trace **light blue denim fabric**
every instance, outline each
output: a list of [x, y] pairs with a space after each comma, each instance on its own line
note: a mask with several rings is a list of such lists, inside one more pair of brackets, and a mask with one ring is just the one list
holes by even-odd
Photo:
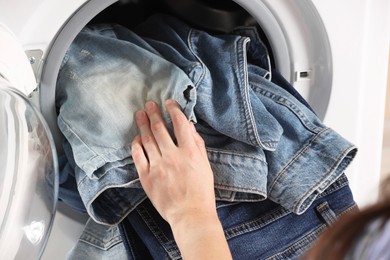
[[[107, 134], [114, 129], [110, 121], [134, 113], [119, 105], [124, 95], [109, 91], [114, 98], [100, 109], [101, 104], [92, 96], [97, 95], [103, 100], [107, 98], [106, 88], [100, 88], [101, 92], [97, 93], [95, 83], [104, 82], [107, 77], [112, 79], [111, 85], [132, 79], [122, 79], [125, 75], [115, 73], [124, 67], [123, 60], [126, 53], [114, 44], [133, 44], [136, 48], [145, 45], [145, 52], [158, 60], [162, 57], [180, 68], [192, 82], [175, 86], [186, 86], [178, 92], [184, 100], [182, 107], [186, 105], [186, 87], [192, 84], [197, 90], [190, 88], [190, 94], [196, 94], [196, 104], [194, 108], [195, 97], [191, 96], [189, 104], [194, 110], [197, 122], [196, 127], [205, 140], [210, 161], [215, 177], [216, 199], [224, 201], [259, 201], [267, 198], [298, 214], [302, 214], [317, 196], [341, 175], [356, 153], [356, 147], [332, 130], [323, 125], [313, 112], [288, 92], [271, 82], [270, 66], [267, 51], [257, 35], [255, 28], [240, 28], [230, 35], [213, 35], [193, 29], [175, 18], [157, 14], [134, 30], [143, 39], [121, 27], [105, 25], [104, 30], [86, 29], [85, 35], [81, 34], [72, 45], [59, 79], [61, 113], [65, 113], [73, 121], [64, 126], [60, 117], [59, 124], [65, 136], [71, 136], [74, 153], [85, 161], [92, 162], [87, 168], [77, 162], [76, 177], [81, 196], [91, 217], [99, 223], [114, 224], [121, 220], [145, 198], [138, 181], [137, 176], [131, 157], [96, 165], [96, 161], [85, 160], [86, 149], [90, 143], [100, 148], [101, 134]], [[106, 121], [105, 127], [97, 128], [92, 125], [83, 132], [88, 138], [79, 138], [69, 126], [82, 127], [89, 121], [83, 119], [91, 114], [94, 118], [93, 122]], [[132, 155], [129, 149], [129, 139], [118, 141], [124, 146], [114, 147], [106, 156], [110, 158], [111, 154], [124, 149], [126, 156]], [[125, 61], [145, 70], [142, 58], [134, 56]], [[86, 62], [92, 56], [103, 56], [96, 66]], [[112, 74], [104, 67], [104, 63], [115, 64]], [[188, 117], [194, 118], [192, 111], [185, 110]], [[123, 131], [130, 133], [131, 124]], [[82, 146], [77, 152], [73, 146]], [[97, 136], [88, 136], [89, 131]], [[89, 50], [86, 58], [84, 49]], [[125, 40], [119, 41], [115, 36]]]
[[[165, 100], [169, 98], [176, 99], [189, 119], [196, 121], [193, 110], [196, 100], [196, 94], [192, 83], [186, 74], [175, 65], [165, 60], [157, 52], [138, 36], [126, 29], [118, 25], [101, 25], [103, 26], [85, 28], [77, 37], [71, 45], [65, 57], [57, 82], [56, 103], [59, 108], [58, 124], [61, 131], [69, 143], [74, 155], [75, 166], [75, 175], [79, 192], [89, 214], [97, 223], [116, 223], [128, 214], [146, 196], [141, 187], [131, 156], [130, 144], [137, 133], [137, 128], [133, 119], [135, 111], [142, 109], [146, 100], [152, 100], [163, 106]], [[168, 113], [163, 109], [163, 116], [171, 129]]]
[[132, 258], [132, 254], [128, 254], [127, 246], [123, 242], [123, 237], [120, 231], [120, 227], [116, 225], [111, 226], [103, 225], [96, 223], [91, 219], [89, 219], [86, 224], [82, 233], [78, 241], [73, 248], [69, 251], [67, 255], [67, 259], [71, 260], [100, 259], [108, 259], [117, 260], [126, 259], [130, 260], [136, 258]]
[[186, 72], [194, 83], [197, 90], [197, 101], [195, 112], [198, 122], [195, 126], [206, 142], [209, 157], [216, 179], [217, 199], [229, 201], [254, 201], [268, 198], [297, 214], [302, 214], [311, 204], [315, 198], [340, 176], [356, 154], [357, 148], [333, 130], [325, 126], [314, 113], [291, 94], [271, 82], [264, 70], [270, 71], [265, 54], [264, 46], [260, 41], [255, 28], [240, 28], [234, 32], [240, 35], [213, 35], [191, 28], [181, 21], [166, 15], [155, 15], [134, 30], [163, 56]]

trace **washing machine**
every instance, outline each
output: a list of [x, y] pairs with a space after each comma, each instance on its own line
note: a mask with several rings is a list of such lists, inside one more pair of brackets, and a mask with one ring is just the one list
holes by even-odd
[[[84, 26], [92, 21], [104, 21], [107, 17], [125, 21], [131, 18], [131, 10], [140, 10], [144, 13], [156, 12], [161, 1], [178, 15], [205, 28], [228, 29], [230, 22], [241, 23], [235, 16], [237, 12], [245, 12], [260, 29], [271, 52], [273, 64], [281, 73], [304, 97], [323, 121], [357, 146], [359, 150], [357, 157], [346, 172], [356, 201], [361, 208], [377, 200], [380, 177], [380, 165], [384, 110], [390, 35], [390, 0], [326, 0], [237, 0], [231, 1], [161, 0], [71, 0], [67, 1], [53, 0], [0, 0], [0, 128], [1, 134], [0, 157], [2, 168], [0, 178], [0, 259], [64, 259], [67, 253], [77, 240], [88, 217], [73, 211], [65, 204], [57, 203], [58, 181], [57, 155], [61, 153], [61, 136], [57, 127], [54, 101], [56, 81], [60, 65], [66, 51], [72, 41]], [[47, 182], [54, 188], [48, 192]]]

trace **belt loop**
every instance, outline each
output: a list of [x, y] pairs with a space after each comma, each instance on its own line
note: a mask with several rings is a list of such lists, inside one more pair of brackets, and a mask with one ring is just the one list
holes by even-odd
[[325, 221], [328, 226], [329, 226], [337, 220], [337, 217], [333, 210], [330, 207], [328, 203], [328, 202], [325, 201], [316, 207], [317, 212], [318, 212]]

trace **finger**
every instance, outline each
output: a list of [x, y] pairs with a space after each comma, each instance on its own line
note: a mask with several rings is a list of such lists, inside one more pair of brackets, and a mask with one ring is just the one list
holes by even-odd
[[176, 101], [172, 100], [167, 100], [166, 103], [166, 107], [169, 114], [171, 118], [174, 130], [175, 138], [176, 136], [178, 146], [190, 146], [194, 145], [194, 141], [192, 137], [192, 131], [190, 127], [190, 124], [188, 120], [182, 111], [179, 105]]
[[145, 112], [145, 111], [140, 110], [142, 111], [137, 111], [135, 116], [137, 125], [139, 129], [141, 138], [142, 145], [148, 157], [149, 161], [150, 162], [157, 159], [157, 158], [161, 157], [161, 154], [152, 132], [150, 128], [150, 123], [146, 113]]
[[150, 188], [150, 184], [149, 171], [150, 168], [149, 163], [142, 147], [142, 141], [140, 136], [136, 136], [132, 143], [132, 155], [135, 166], [138, 173], [139, 179], [142, 186], [145, 192], [148, 192]]
[[145, 105], [145, 109], [147, 114], [150, 121], [150, 127], [156, 141], [160, 150], [162, 153], [167, 150], [171, 149], [176, 146], [175, 145], [166, 127], [159, 108], [158, 108], [157, 104], [151, 101], [147, 101]]
[[149, 170], [149, 163], [142, 147], [142, 142], [141, 138], [138, 134], [134, 139], [131, 145], [132, 151], [132, 156], [135, 166], [140, 177], [140, 178], [148, 174]]
[[204, 149], [205, 149], [205, 143], [203, 139], [199, 134], [196, 129], [193, 122], [190, 122], [190, 127], [192, 131], [192, 132], [195, 142], [199, 148]]
[[193, 122], [190, 122], [190, 127], [192, 131], [193, 137], [198, 148], [203, 154], [203, 155], [207, 157], [207, 153], [205, 143], [203, 139], [196, 130], [196, 129]]

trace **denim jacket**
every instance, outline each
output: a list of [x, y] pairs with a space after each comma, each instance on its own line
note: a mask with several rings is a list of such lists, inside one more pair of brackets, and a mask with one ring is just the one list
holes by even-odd
[[192, 28], [181, 21], [166, 15], [155, 15], [134, 30], [165, 58], [180, 67], [194, 83], [197, 91], [197, 103], [194, 109], [198, 123], [196, 127], [206, 142], [210, 161], [216, 178], [215, 183], [217, 199], [231, 201], [255, 201], [267, 198], [298, 214], [302, 214], [311, 204], [315, 198], [340, 176], [356, 154], [357, 149], [335, 131], [325, 126], [310, 108], [301, 103], [295, 96], [269, 80], [271, 70], [266, 49], [260, 40], [255, 28], [239, 28], [230, 35], [212, 35]]
[[[158, 14], [136, 28], [134, 33], [118, 26], [105, 25], [87, 29], [79, 35], [69, 50], [59, 77], [57, 88], [60, 110], [59, 127], [72, 146], [76, 163], [76, 176], [79, 192], [89, 214], [97, 223], [110, 224], [118, 223], [146, 197], [140, 187], [128, 144], [136, 132], [131, 116], [149, 96], [151, 88], [139, 89], [137, 94], [128, 88], [139, 85], [139, 79], [143, 87], [156, 83], [162, 94], [156, 98], [161, 101], [173, 95], [183, 107], [187, 117], [197, 122], [196, 127], [205, 141], [209, 158], [215, 177], [216, 199], [224, 201], [259, 201], [268, 198], [295, 213], [302, 214], [311, 204], [313, 200], [341, 175], [356, 153], [356, 148], [332, 129], [325, 126], [314, 113], [289, 92], [270, 81], [271, 71], [268, 55], [254, 28], [239, 28], [230, 35], [213, 35], [194, 29], [174, 18]], [[119, 73], [128, 67], [137, 69], [135, 74]], [[74, 128], [81, 129], [84, 138], [75, 132]], [[129, 91], [135, 96], [129, 99], [124, 98]], [[91, 62], [92, 57], [99, 57], [98, 62]], [[125, 95], [120, 94], [122, 89], [128, 90]], [[164, 79], [162, 84], [155, 72]], [[117, 141], [116, 131], [122, 133]], [[102, 145], [102, 137], [108, 137]], [[135, 107], [132, 102], [139, 102]], [[95, 148], [91, 154], [91, 146]]]
[[[175, 99], [179, 103], [187, 117], [196, 122], [193, 109], [196, 102], [196, 94], [192, 83], [186, 74], [175, 65], [165, 59], [141, 38], [127, 29], [118, 25], [103, 25], [98, 27], [87, 27], [78, 35], [69, 48], [65, 57], [57, 80], [56, 103], [59, 110], [58, 125], [66, 140], [64, 150], [71, 165], [74, 165], [78, 191], [88, 213], [98, 223], [110, 224], [117, 223], [123, 218], [139, 203], [147, 197], [141, 187], [131, 156], [130, 144], [137, 133], [137, 127], [133, 119], [135, 111], [142, 109], [146, 100], [153, 100], [161, 105], [168, 98]], [[163, 109], [163, 116], [171, 130], [171, 124], [167, 112]], [[81, 208], [77, 205], [71, 205], [75, 208]]]

